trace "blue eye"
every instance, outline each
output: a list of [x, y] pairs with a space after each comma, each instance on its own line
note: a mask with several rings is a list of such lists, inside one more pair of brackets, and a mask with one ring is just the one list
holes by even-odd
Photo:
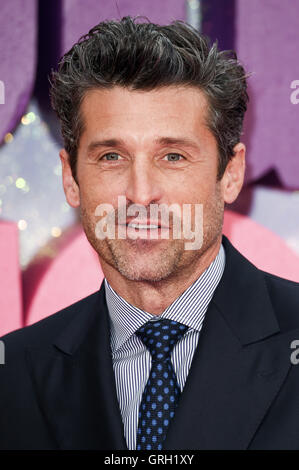
[[104, 155], [99, 159], [101, 160], [105, 159], [109, 161], [118, 161], [118, 157], [120, 157], [120, 155], [116, 153], [108, 153]]
[[[166, 155], [166, 156], [168, 160], [168, 161], [173, 162], [179, 161], [181, 158], [185, 158], [181, 155], [176, 153], [170, 153]], [[171, 157], [169, 160], [168, 157]]]

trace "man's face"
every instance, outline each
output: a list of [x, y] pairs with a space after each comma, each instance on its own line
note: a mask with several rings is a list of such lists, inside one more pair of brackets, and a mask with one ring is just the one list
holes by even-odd
[[[78, 151], [77, 170], [78, 187], [73, 180], [71, 193], [65, 188], [68, 200], [73, 207], [79, 206], [84, 229], [88, 239], [98, 254], [103, 265], [108, 265], [127, 279], [149, 281], [169, 280], [181, 273], [192, 273], [201, 256], [219, 242], [222, 230], [224, 203], [224, 180], [217, 182], [218, 153], [216, 140], [206, 124], [208, 110], [206, 98], [200, 90], [193, 87], [171, 86], [151, 91], [133, 91], [117, 86], [109, 90], [95, 89], [87, 92], [81, 106], [81, 114], [84, 124]], [[105, 203], [112, 204], [118, 216], [118, 196], [123, 196], [127, 208], [135, 204], [146, 208], [148, 216], [147, 223], [151, 224], [149, 208], [153, 204], [177, 204], [183, 210], [183, 204], [191, 204], [193, 216], [196, 204], [203, 204], [203, 242], [199, 250], [185, 250], [186, 238], [176, 239], [170, 233], [170, 239], [152, 239], [147, 228], [140, 230], [143, 235], [133, 241], [128, 235], [125, 239], [98, 239], [95, 233], [96, 222], [100, 219], [95, 214], [96, 207]], [[63, 173], [70, 172], [66, 164]]]

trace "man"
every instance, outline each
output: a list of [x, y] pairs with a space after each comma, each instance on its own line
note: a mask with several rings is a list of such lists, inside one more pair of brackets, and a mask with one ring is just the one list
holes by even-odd
[[[65, 55], [52, 78], [52, 104], [61, 122], [65, 148], [60, 153], [66, 199], [71, 206], [79, 208], [86, 236], [98, 254], [105, 278], [99, 291], [38, 323], [5, 336], [6, 363], [1, 370], [0, 446], [4, 449], [174, 449], [299, 449], [299, 427], [297, 418], [299, 377], [290, 343], [299, 338], [299, 284], [285, 280], [257, 269], [236, 250], [222, 233], [224, 205], [234, 202], [242, 187], [245, 168], [245, 146], [240, 141], [243, 119], [247, 104], [246, 73], [234, 55], [209, 46], [206, 38], [182, 21], [168, 26], [138, 23], [126, 16], [120, 21], [103, 22], [94, 28]], [[155, 214], [151, 208], [165, 208]]]

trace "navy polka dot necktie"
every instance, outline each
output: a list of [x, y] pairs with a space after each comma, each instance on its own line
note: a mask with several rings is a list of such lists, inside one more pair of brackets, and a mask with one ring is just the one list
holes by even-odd
[[139, 411], [139, 415], [136, 446], [136, 450], [161, 450], [163, 442], [165, 439], [170, 422], [174, 415], [180, 394], [180, 390], [174, 370], [171, 361], [171, 353], [176, 343], [182, 338], [188, 327], [172, 320], [164, 319], [156, 321], [150, 321], [137, 330], [136, 335], [140, 338], [151, 354], [152, 360], [152, 364], [150, 374], [143, 393]]

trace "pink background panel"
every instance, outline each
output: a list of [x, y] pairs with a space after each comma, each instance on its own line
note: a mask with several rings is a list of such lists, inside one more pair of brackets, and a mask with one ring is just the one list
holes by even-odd
[[90, 245], [83, 231], [80, 226], [76, 226], [63, 235], [58, 246], [54, 249], [53, 258], [45, 257], [34, 262], [29, 266], [24, 274], [24, 305], [25, 325], [31, 324], [73, 303], [98, 290], [102, 282], [103, 276], [100, 264], [96, 253]]
[[235, 247], [260, 269], [290, 280], [299, 282], [299, 257], [293, 250], [286, 245], [285, 241], [273, 232], [252, 220], [248, 217], [228, 210], [225, 210], [223, 233], [228, 237]]
[[21, 277], [20, 275], [19, 260], [18, 229], [15, 223], [1, 221], [0, 224], [0, 336], [23, 326], [22, 309]]

